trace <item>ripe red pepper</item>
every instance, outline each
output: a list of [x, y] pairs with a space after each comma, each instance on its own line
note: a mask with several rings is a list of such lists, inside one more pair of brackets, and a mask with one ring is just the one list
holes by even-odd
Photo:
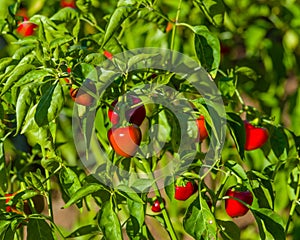
[[[132, 106], [136, 105], [140, 103], [141, 103], [141, 99], [135, 96], [129, 95], [128, 95], [126, 99], [126, 102], [124, 102], [125, 112], [125, 116], [126, 120], [130, 123], [136, 124], [136, 125], [140, 126], [144, 120], [146, 115], [146, 111], [144, 105], [141, 105], [133, 107]], [[122, 106], [116, 106], [118, 102], [116, 99], [112, 104], [113, 110], [111, 107], [108, 111], [108, 116], [110, 121], [115, 125], [119, 123], [120, 121], [120, 117], [118, 112]], [[123, 104], [123, 102], [119, 103], [122, 104]]]
[[187, 200], [189, 197], [195, 193], [197, 189], [195, 184], [193, 182], [189, 181], [184, 185], [180, 186], [180, 185], [175, 184], [175, 199], [183, 201]]
[[205, 125], [205, 121], [204, 116], [201, 115], [201, 116], [196, 120], [198, 129], [198, 134], [197, 139], [201, 142], [208, 137], [208, 133]]
[[[153, 203], [151, 209], [153, 212], [157, 213], [162, 211], [161, 206], [160, 208], [161, 201], [158, 200], [160, 199], [156, 199]], [[162, 200], [165, 205], [165, 201], [163, 198]]]
[[267, 141], [269, 136], [268, 130], [266, 128], [258, 127], [253, 126], [253, 125], [246, 121], [244, 121], [245, 131], [246, 133], [245, 150], [253, 150], [259, 148], [264, 145]]
[[122, 127], [118, 128], [114, 127], [109, 130], [108, 133], [108, 138], [110, 143], [112, 147], [118, 155], [129, 158], [130, 157], [134, 156], [138, 149], [141, 141], [141, 132], [139, 128], [135, 125], [129, 125], [131, 126]]
[[239, 188], [235, 189], [233, 188], [229, 188], [226, 193], [225, 195], [234, 198], [229, 198], [225, 200], [225, 207], [227, 214], [231, 217], [237, 217], [245, 215], [248, 212], [249, 208], [245, 205], [237, 200], [233, 199], [235, 198], [239, 199], [249, 205], [251, 205], [253, 201], [253, 197], [252, 193], [248, 190], [240, 190]]

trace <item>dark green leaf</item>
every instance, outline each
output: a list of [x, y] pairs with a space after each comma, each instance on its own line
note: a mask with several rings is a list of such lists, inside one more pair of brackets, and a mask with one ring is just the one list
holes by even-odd
[[0, 236], [0, 240], [14, 240], [14, 232], [13, 232], [10, 224], [8, 225], [6, 225], [3, 230], [4, 230], [4, 231], [0, 233], [1, 234]]
[[259, 220], [263, 221], [265, 227], [269, 233], [273, 236], [275, 240], [284, 240], [287, 238], [285, 237], [284, 224], [282, 218], [276, 213], [269, 209], [262, 208], [258, 209], [251, 208], [252, 213], [255, 215], [256, 219], [261, 219]]
[[271, 126], [273, 127], [269, 130], [271, 131], [270, 137], [270, 141], [272, 149], [278, 159], [286, 159], [289, 146], [288, 145], [288, 140], [283, 128], [284, 127], [277, 127]]
[[30, 218], [27, 227], [27, 240], [38, 240], [36, 239], [43, 240], [54, 240], [54, 238], [52, 234], [52, 231], [50, 227], [46, 222], [44, 219], [36, 219]]
[[198, 0], [196, 1], [195, 1], [199, 6], [211, 23], [217, 26], [221, 26], [223, 24], [224, 20], [225, 11], [225, 7], [222, 0]]
[[[11, 221], [9, 221], [1, 220], [0, 223], [0, 240], [6, 240], [7, 238], [6, 233], [8, 232], [9, 234], [9, 228], [11, 231], [10, 223], [11, 225]], [[11, 239], [13, 240], [13, 238], [8, 238]]]
[[63, 90], [60, 84], [55, 84], [50, 87], [44, 94], [41, 98], [38, 104], [35, 115], [35, 120], [38, 126], [42, 126], [47, 124], [58, 116], [62, 108], [64, 103], [64, 99]]
[[220, 233], [223, 239], [226, 240], [240, 240], [240, 230], [239, 228], [234, 222], [228, 221], [217, 220], [218, 225], [219, 225], [221, 230]]
[[111, 198], [110, 201], [106, 201], [103, 206], [100, 210], [100, 214], [98, 216], [98, 223], [106, 239], [123, 239], [122, 234], [120, 222], [116, 213], [113, 207], [112, 200]]
[[240, 155], [243, 160], [244, 156], [244, 149], [246, 137], [245, 136], [245, 132], [244, 123], [240, 116], [234, 113], [230, 112], [228, 112], [227, 115], [227, 121], [231, 135], [234, 140]]
[[202, 66], [205, 69], [211, 74], [213, 78], [216, 76], [220, 61], [221, 56], [220, 55], [220, 44], [218, 39], [214, 34], [210, 32], [206, 26], [194, 26], [193, 29], [195, 36], [194, 41], [196, 53], [199, 60]]

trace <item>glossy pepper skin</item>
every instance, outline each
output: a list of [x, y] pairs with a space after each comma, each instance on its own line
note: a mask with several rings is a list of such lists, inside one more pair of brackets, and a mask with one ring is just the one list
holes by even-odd
[[85, 106], [90, 106], [94, 103], [95, 99], [90, 93], [91, 92], [95, 94], [96, 92], [96, 87], [92, 80], [88, 80], [83, 83], [81, 88], [73, 87], [73, 85], [70, 89], [70, 95], [73, 101], [77, 103], [78, 104]]
[[185, 185], [181, 186], [175, 184], [175, 194], [174, 198], [181, 201], [185, 201], [186, 200], [196, 192], [196, 185], [190, 181], [188, 181]]
[[208, 133], [205, 125], [205, 120], [204, 116], [201, 115], [196, 121], [198, 129], [198, 134], [197, 139], [200, 143], [201, 142], [204, 140], [208, 137]]
[[244, 121], [245, 133], [246, 133], [245, 150], [249, 150], [248, 151], [257, 149], [261, 147], [267, 142], [269, 135], [269, 133], [267, 129], [266, 128], [258, 127], [253, 126], [253, 125], [246, 121]]
[[129, 125], [131, 126], [121, 127], [112, 127], [108, 132], [108, 139], [112, 147], [117, 154], [124, 157], [128, 158], [133, 157], [136, 153], [139, 147], [141, 140], [141, 132], [138, 126], [134, 125]]
[[226, 193], [225, 195], [233, 198], [229, 198], [225, 200], [225, 209], [227, 213], [230, 217], [239, 217], [244, 215], [248, 212], [249, 208], [241, 202], [235, 199], [234, 198], [240, 199], [242, 201], [248, 204], [248, 205], [252, 205], [253, 200], [253, 196], [251, 192], [248, 190], [240, 190], [232, 188], [229, 188]]
[[[133, 106], [142, 102], [141, 99], [135, 96], [129, 95], [124, 103], [125, 110], [125, 117], [127, 122], [135, 124], [139, 126], [141, 125], [144, 120], [146, 116], [146, 112], [145, 107], [144, 105]], [[120, 111], [120, 106], [118, 106], [118, 100], [114, 100], [114, 101], [111, 105], [113, 108], [108, 109], [108, 115], [109, 119], [114, 126], [120, 122], [120, 117], [118, 111]], [[124, 104], [123, 103], [119, 103], [122, 104]]]
[[16, 30], [18, 34], [24, 37], [26, 37], [30, 36], [34, 34], [35, 30], [37, 27], [37, 25], [28, 21], [23, 21], [25, 22], [20, 23], [17, 28], [17, 30]]
[[[161, 206], [160, 208], [161, 201], [160, 203], [159, 199], [156, 199], [153, 203], [151, 209], [153, 212], [157, 213], [162, 211]], [[162, 200], [165, 205], [165, 201], [163, 198]]]

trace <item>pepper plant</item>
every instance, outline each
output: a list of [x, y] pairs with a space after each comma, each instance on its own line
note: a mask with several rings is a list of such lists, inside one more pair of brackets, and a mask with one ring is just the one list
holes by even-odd
[[[300, 172], [299, 165], [300, 145], [299, 36], [300, 5], [297, 1], [205, 0], [170, 1], [166, 0], [64, 0], [1, 0], [0, 8], [0, 239], [208, 239], [296, 239], [299, 226]], [[53, 192], [60, 192], [64, 202], [58, 207], [65, 209], [72, 207], [80, 210], [80, 217], [70, 229], [63, 229], [57, 222]]]

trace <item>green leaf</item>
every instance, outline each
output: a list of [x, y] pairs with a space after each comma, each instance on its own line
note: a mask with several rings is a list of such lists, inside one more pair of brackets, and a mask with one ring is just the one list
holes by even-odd
[[51, 76], [52, 74], [50, 69], [43, 69], [39, 70], [33, 70], [29, 72], [17, 81], [17, 82], [14, 86], [14, 87], [18, 87], [29, 83], [32, 82], [40, 82], [43, 78], [47, 76]]
[[58, 24], [63, 23], [68, 23], [73, 21], [79, 17], [79, 15], [77, 11], [75, 9], [71, 8], [61, 8], [57, 13], [53, 15], [50, 19], [51, 20], [56, 23]]
[[284, 128], [282, 127], [278, 127], [272, 126], [270, 130], [271, 131], [270, 138], [271, 147], [273, 151], [278, 159], [285, 160], [287, 156], [289, 146], [287, 137], [284, 131]]
[[10, 57], [4, 57], [6, 58], [1, 58], [0, 61], [0, 73], [3, 73], [5, 71], [6, 67], [10, 65], [13, 61], [16, 61]]
[[113, 13], [110, 19], [106, 29], [102, 45], [103, 47], [117, 31], [120, 27], [121, 25], [129, 16], [135, 9], [132, 5], [124, 5], [126, 6], [121, 6], [116, 9]]
[[217, 220], [217, 222], [220, 227], [220, 233], [223, 239], [226, 240], [239, 240], [240, 238], [240, 230], [238, 226], [233, 222], [231, 221], [227, 221]]
[[101, 232], [100, 231], [98, 226], [96, 225], [85, 225], [87, 226], [83, 226], [77, 229], [65, 238], [74, 238], [87, 235], [100, 235]]
[[196, 239], [216, 239], [217, 231], [216, 221], [210, 209], [205, 200], [206, 199], [203, 199], [201, 195], [189, 206], [187, 210], [183, 220], [183, 224], [184, 228], [186, 231], [188, 233]]
[[251, 80], [255, 80], [255, 82], [258, 78], [258, 77], [255, 71], [252, 69], [248, 67], [243, 67], [245, 66], [241, 67], [240, 67], [235, 70], [235, 73], [240, 74], [245, 76]]
[[[60, 171], [59, 173], [59, 177], [60, 183], [64, 192], [67, 196], [64, 197], [66, 197], [65, 201], [69, 201], [72, 196], [82, 187], [79, 179], [77, 175], [71, 168], [67, 167], [63, 167]], [[81, 206], [81, 204], [78, 205]]]
[[41, 98], [38, 104], [34, 118], [38, 126], [42, 126], [47, 124], [58, 116], [62, 108], [64, 103], [64, 99], [63, 90], [60, 84], [56, 84], [51, 86], [44, 94]]
[[100, 214], [98, 216], [98, 223], [106, 239], [123, 239], [122, 234], [120, 222], [114, 209], [113, 206], [111, 199], [109, 200], [111, 201], [106, 201], [103, 206], [100, 210]]
[[248, 181], [247, 175], [242, 166], [236, 162], [232, 160], [230, 160], [226, 162], [225, 165], [228, 168], [238, 176], [244, 181]]
[[46, 169], [51, 173], [55, 172], [59, 167], [62, 160], [58, 157], [53, 157], [55, 158], [47, 158], [49, 159], [43, 158], [41, 161], [41, 163], [42, 167]]
[[7, 190], [8, 186], [7, 177], [6, 163], [5, 159], [4, 144], [2, 140], [0, 140], [0, 194], [3, 195], [4, 195]]
[[27, 73], [36, 68], [34, 66], [30, 64], [22, 64], [24, 65], [20, 65], [16, 66], [4, 84], [4, 86], [1, 92], [1, 96], [5, 94], [15, 83], [17, 81], [23, 76]]
[[14, 240], [14, 233], [12, 229], [10, 224], [8, 225], [6, 225], [3, 230], [3, 233], [1, 230], [0, 240]]
[[92, 53], [90, 54], [89, 54], [85, 57], [84, 62], [95, 65], [99, 65], [100, 64], [104, 61], [105, 61], [105, 56], [104, 58], [103, 54], [97, 53]]
[[195, 1], [211, 23], [217, 26], [221, 26], [223, 23], [224, 22], [225, 8], [224, 4], [222, 0], [200, 0]]
[[284, 240], [286, 239], [285, 235], [284, 224], [282, 218], [276, 213], [269, 209], [263, 208], [257, 209], [251, 208], [252, 213], [255, 215], [256, 220], [260, 219], [263, 222], [266, 229], [274, 238], [274, 240]]
[[27, 227], [27, 240], [38, 240], [36, 239], [43, 240], [54, 240], [54, 238], [52, 234], [52, 230], [49, 225], [48, 225], [44, 219], [36, 219], [30, 218]]
[[53, 49], [63, 45], [69, 43], [73, 40], [73, 37], [69, 36], [63, 36], [65, 37], [57, 38], [53, 39], [50, 43], [50, 49]]
[[0, 240], [4, 240], [9, 239], [13, 240], [14, 239], [10, 237], [11, 225], [10, 227], [11, 223], [11, 219], [10, 221], [1, 220], [0, 223]]
[[69, 200], [65, 205], [64, 208], [66, 208], [77, 202], [83, 198], [87, 196], [100, 190], [106, 189], [102, 186], [102, 185], [94, 183], [89, 184], [85, 185], [74, 193]]
[[245, 142], [246, 138], [245, 133], [244, 123], [240, 116], [234, 113], [230, 112], [228, 112], [227, 115], [227, 121], [231, 135], [232, 136], [234, 140], [238, 150], [241, 158], [243, 159], [244, 157], [244, 150]]
[[126, 195], [126, 197], [136, 202], [140, 203], [144, 203], [144, 202], [140, 197], [135, 191], [135, 190], [125, 185], [119, 185], [118, 184], [117, 189], [122, 192], [122, 194]]
[[12, 58], [18, 60], [20, 60], [30, 53], [34, 50], [35, 46], [30, 46], [26, 45], [26, 46], [19, 48], [14, 54]]
[[33, 93], [30, 88], [29, 86], [22, 88], [22, 89], [18, 97], [16, 105], [16, 115], [17, 125], [16, 134], [19, 133], [20, 130], [24, 120], [30, 108], [33, 98]]
[[220, 44], [219, 40], [214, 34], [210, 32], [206, 26], [194, 26], [193, 29], [195, 36], [194, 40], [195, 50], [198, 58], [202, 66], [205, 69], [211, 74], [214, 79], [216, 76], [220, 62]]
[[174, 199], [175, 192], [175, 188], [174, 181], [175, 181], [173, 176], [168, 176], [165, 181], [165, 191], [170, 200]]
[[145, 219], [145, 211], [144, 204], [139, 202], [133, 201], [129, 199], [127, 199], [127, 203], [130, 214], [131, 217], [135, 219], [136, 223], [138, 226], [138, 228], [141, 228], [143, 226]]
[[41, 177], [37, 174], [32, 172], [30, 172], [26, 177], [25, 179], [28, 184], [29, 185], [30, 185], [35, 189], [36, 189], [41, 192], [45, 190], [43, 185], [41, 181]]
[[159, 54], [155, 53], [157, 54], [145, 54], [141, 53], [143, 54], [139, 54], [131, 57], [128, 61], [128, 64], [127, 65], [129, 72], [131, 68], [138, 69], [134, 66], [137, 65], [135, 64], [142, 63], [144, 67], [145, 63], [145, 61], [149, 59], [153, 58]]
[[229, 77], [223, 77], [219, 79], [218, 83], [218, 87], [220, 90], [223, 96], [230, 98], [235, 94], [236, 87], [234, 81], [234, 79]]

